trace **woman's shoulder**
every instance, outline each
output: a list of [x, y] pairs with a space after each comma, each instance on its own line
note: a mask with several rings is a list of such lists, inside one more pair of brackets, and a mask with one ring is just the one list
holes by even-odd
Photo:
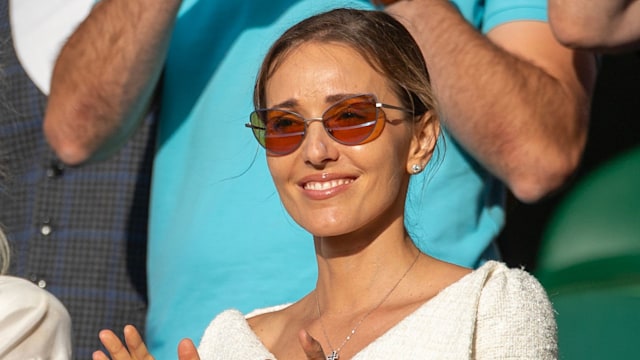
[[509, 268], [506, 264], [496, 261], [488, 261], [474, 271], [462, 272], [455, 277], [459, 278], [442, 290], [438, 297], [458, 297], [466, 294], [470, 296], [473, 294], [480, 296], [487, 296], [509, 294], [527, 292], [533, 289], [535, 293], [544, 294], [544, 290], [536, 278], [523, 269], [513, 268]]
[[[476, 328], [476, 352], [480, 355], [495, 354], [496, 351], [503, 351], [505, 358], [534, 359], [557, 359], [557, 331], [553, 309], [545, 290], [536, 278], [525, 270], [516, 268], [509, 268], [505, 264], [491, 261], [474, 271], [479, 275], [484, 277], [484, 283], [478, 301]], [[520, 346], [507, 346], [510, 344], [527, 344]]]
[[278, 306], [260, 309], [255, 310], [246, 315], [235, 309], [226, 310], [219, 314], [214, 318], [206, 329], [201, 340], [198, 350], [201, 357], [209, 359], [222, 359], [229, 360], [233, 359], [274, 358], [274, 357], [263, 344], [255, 332], [247, 319], [250, 317], [261, 317], [286, 307], [287, 305]]
[[287, 308], [291, 304], [283, 304], [280, 305], [256, 309], [246, 314], [244, 314], [240, 311], [236, 309], [228, 309], [216, 315], [210, 323], [208, 328], [225, 327], [231, 326], [232, 327], [237, 327], [241, 329], [249, 325], [248, 319], [269, 315], [280, 310]]
[[479, 276], [484, 277], [483, 295], [489, 296], [492, 295], [498, 295], [511, 297], [519, 295], [526, 297], [518, 300], [535, 300], [540, 297], [545, 298], [547, 297], [545, 290], [537, 279], [527, 271], [521, 268], [511, 268], [502, 262], [494, 261], [489, 261], [474, 271]]
[[31, 282], [25, 279], [13, 276], [7, 275], [0, 275], [0, 290], [9, 289], [13, 291], [25, 291], [29, 292], [33, 291], [35, 293], [42, 291], [41, 289]]
[[251, 318], [262, 315], [269, 314], [285, 309], [291, 306], [293, 304], [292, 303], [288, 303], [284, 304], [257, 309], [256, 309], [248, 313], [245, 317], [247, 318]]
[[6, 354], [2, 359], [43, 358], [58, 358], [63, 359], [71, 357], [71, 345], [70, 341], [71, 325], [70, 317], [66, 309], [57, 298], [45, 290], [24, 279], [11, 276], [0, 276], [0, 339], [4, 339], [0, 346], [0, 354]]
[[58, 299], [46, 290], [40, 288], [29, 281], [18, 277], [4, 275], [0, 277], [0, 307], [3, 313], [10, 311], [33, 314], [37, 317], [43, 317], [49, 312], [54, 311], [63, 315], [68, 314], [66, 309]]

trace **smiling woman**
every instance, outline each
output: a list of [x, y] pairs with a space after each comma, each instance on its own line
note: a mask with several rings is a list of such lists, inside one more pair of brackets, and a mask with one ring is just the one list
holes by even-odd
[[[433, 258], [417, 248], [404, 226], [405, 206], [410, 177], [422, 171], [430, 160], [440, 133], [437, 105], [431, 89], [427, 67], [415, 41], [401, 24], [384, 12], [338, 9], [309, 18], [288, 30], [275, 43], [266, 56], [257, 79], [254, 100], [256, 109], [247, 124], [266, 151], [268, 166], [282, 202], [292, 218], [313, 236], [319, 273], [315, 289], [295, 303], [257, 310], [246, 316], [233, 309], [218, 315], [206, 330], [198, 351], [202, 359], [371, 359], [478, 358], [552, 359], [556, 357], [555, 322], [549, 301], [539, 283], [527, 273], [491, 260], [475, 271]], [[103, 341], [112, 354], [122, 349], [114, 333], [104, 333]], [[139, 350], [137, 336], [131, 329], [125, 336]]]
[[[293, 111], [312, 117], [328, 113], [342, 120], [328, 119], [308, 124], [304, 136], [299, 136], [299, 148], [285, 156], [267, 156], [268, 164], [281, 200], [294, 220], [317, 237], [348, 234], [357, 231], [370, 232], [365, 225], [396, 221], [402, 228], [402, 217], [410, 173], [410, 167], [414, 164], [424, 165], [433, 150], [437, 135], [437, 117], [431, 112], [413, 113], [411, 99], [401, 86], [396, 90], [389, 86], [386, 77], [374, 69], [359, 52], [346, 44], [313, 40], [299, 45], [284, 57], [266, 82], [266, 107], [278, 111]], [[272, 118], [266, 120], [266, 139], [269, 140]], [[423, 104], [423, 109], [435, 106]], [[340, 241], [347, 245], [354, 241]], [[343, 135], [347, 130], [350, 136]]]

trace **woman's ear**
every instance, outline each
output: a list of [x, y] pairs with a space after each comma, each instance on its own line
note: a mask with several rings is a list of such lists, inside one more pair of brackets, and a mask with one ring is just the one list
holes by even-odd
[[433, 110], [429, 110], [417, 121], [415, 122], [414, 131], [406, 166], [408, 173], [413, 174], [421, 172], [426, 166], [433, 154], [438, 137], [440, 133], [440, 124], [437, 114], [433, 113]]

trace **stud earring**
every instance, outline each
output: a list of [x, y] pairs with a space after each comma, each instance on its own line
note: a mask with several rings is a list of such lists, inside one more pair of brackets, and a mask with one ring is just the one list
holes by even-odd
[[413, 174], [417, 174], [421, 172], [422, 171], [422, 167], [418, 164], [413, 164], [411, 168]]

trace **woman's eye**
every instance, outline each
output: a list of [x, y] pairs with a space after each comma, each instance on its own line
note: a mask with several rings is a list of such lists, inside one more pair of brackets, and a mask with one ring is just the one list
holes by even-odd
[[335, 120], [343, 124], [344, 125], [349, 124], [360, 122], [366, 119], [366, 117], [363, 113], [356, 111], [350, 110], [346, 110], [339, 113]]
[[295, 119], [287, 117], [282, 117], [275, 119], [271, 119], [269, 122], [269, 127], [272, 131], [280, 133], [290, 132], [293, 129], [298, 127], [298, 121]]
[[355, 117], [359, 117], [357, 116], [359, 115], [354, 112], [350, 111], [346, 111], [342, 113], [341, 116], [342, 119], [349, 119]]

